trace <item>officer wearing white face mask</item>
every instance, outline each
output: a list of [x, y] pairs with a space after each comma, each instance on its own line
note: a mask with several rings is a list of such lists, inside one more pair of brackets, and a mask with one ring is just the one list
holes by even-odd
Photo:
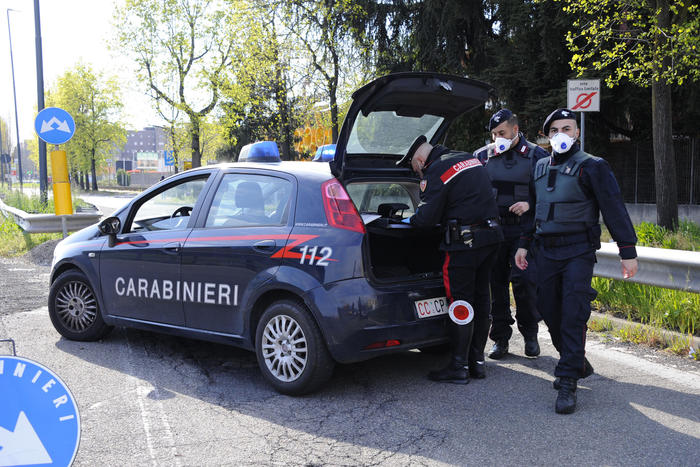
[[[491, 312], [492, 322], [489, 335], [494, 344], [489, 354], [492, 359], [501, 359], [508, 354], [513, 322], [517, 322], [518, 329], [523, 336], [525, 344], [524, 352], [527, 357], [539, 356], [540, 350], [537, 338], [539, 315], [536, 310], [535, 273], [532, 266], [526, 273], [515, 267], [514, 257], [524, 226], [531, 224], [534, 210], [529, 205], [529, 187], [535, 162], [549, 155], [544, 149], [526, 140], [519, 128], [517, 116], [508, 109], [501, 109], [492, 115], [487, 126], [494, 143], [475, 151], [475, 156], [484, 163], [490, 178], [499, 211], [499, 221], [505, 234], [491, 276]], [[510, 290], [511, 282], [516, 308], [514, 321], [510, 307]]]
[[515, 256], [516, 265], [524, 271], [528, 266], [527, 252], [533, 245], [537, 262], [537, 309], [547, 324], [553, 344], [561, 356], [555, 370], [554, 388], [558, 390], [555, 412], [566, 414], [575, 412], [577, 380], [593, 374], [593, 368], [585, 356], [586, 323], [590, 315], [590, 303], [598, 293], [591, 286], [596, 249], [600, 247], [600, 214], [618, 246], [623, 277], [630, 278], [637, 273], [637, 265], [635, 245], [637, 240], [631, 221], [624, 205], [618, 184], [607, 162], [582, 151], [578, 142], [579, 132], [576, 115], [570, 109], [557, 109], [546, 118], [543, 127], [544, 133], [549, 136], [553, 151], [551, 156], [540, 160], [536, 165], [530, 192], [530, 203], [535, 206], [535, 223], [525, 231]]

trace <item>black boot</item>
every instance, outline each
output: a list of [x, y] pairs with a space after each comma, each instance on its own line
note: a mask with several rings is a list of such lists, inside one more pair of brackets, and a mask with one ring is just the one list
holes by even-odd
[[472, 361], [470, 359], [468, 367], [469, 376], [476, 379], [483, 379], [486, 377], [485, 366], [485, 362], [476, 360]]
[[[594, 370], [592, 366], [589, 361], [585, 358], [584, 359], [584, 369], [582, 373], [580, 374], [579, 379], [582, 379], [587, 377], [593, 374]], [[553, 388], [557, 390], [559, 390], [561, 386], [560, 383], [560, 378], [556, 378], [553, 382]]]
[[574, 412], [576, 407], [576, 394], [577, 380], [569, 377], [560, 377], [560, 387], [555, 405], [555, 412], [561, 414], [570, 414]]
[[508, 354], [508, 340], [503, 339], [495, 341], [495, 342], [491, 350], [488, 355], [492, 359], [497, 360], [501, 359]]
[[540, 348], [536, 335], [532, 338], [524, 338], [525, 342], [524, 351], [525, 355], [529, 357], [535, 357], [539, 356], [540, 352]]
[[467, 384], [469, 381], [469, 375], [466, 366], [466, 362], [462, 359], [453, 356], [446, 367], [442, 369], [429, 372], [428, 377], [431, 381], [459, 384]]

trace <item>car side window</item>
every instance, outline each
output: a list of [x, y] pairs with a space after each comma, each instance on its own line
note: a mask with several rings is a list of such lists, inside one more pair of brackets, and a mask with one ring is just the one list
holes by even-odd
[[289, 203], [292, 191], [292, 183], [286, 179], [271, 176], [252, 174], [226, 174], [218, 187], [204, 225], [208, 228], [219, 227], [233, 227], [279, 225], [286, 224], [289, 210]]
[[187, 227], [192, 211], [207, 181], [208, 176], [188, 180], [170, 186], [164, 190], [152, 195], [139, 205], [133, 215], [129, 232], [138, 232], [183, 229]]

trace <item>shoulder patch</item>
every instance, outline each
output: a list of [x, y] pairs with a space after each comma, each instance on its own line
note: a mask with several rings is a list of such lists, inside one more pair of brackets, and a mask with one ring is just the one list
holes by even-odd
[[482, 166], [481, 162], [477, 158], [467, 159], [468, 160], [461, 161], [453, 165], [440, 176], [441, 181], [445, 184], [447, 183], [462, 171]]

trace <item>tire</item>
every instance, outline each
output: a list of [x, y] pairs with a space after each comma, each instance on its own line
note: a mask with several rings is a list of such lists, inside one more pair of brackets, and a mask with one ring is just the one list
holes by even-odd
[[48, 305], [50, 318], [55, 329], [67, 339], [79, 341], [95, 341], [105, 336], [113, 328], [104, 322], [95, 293], [86, 277], [81, 271], [71, 270], [63, 273], [51, 284]]
[[[257, 326], [255, 346], [258, 363], [265, 378], [278, 392], [289, 395], [302, 395], [315, 391], [330, 379], [335, 363], [330, 355], [317, 325], [307, 309], [300, 303], [290, 300], [282, 300], [273, 303], [265, 310]], [[289, 342], [293, 336], [293, 341]]]

